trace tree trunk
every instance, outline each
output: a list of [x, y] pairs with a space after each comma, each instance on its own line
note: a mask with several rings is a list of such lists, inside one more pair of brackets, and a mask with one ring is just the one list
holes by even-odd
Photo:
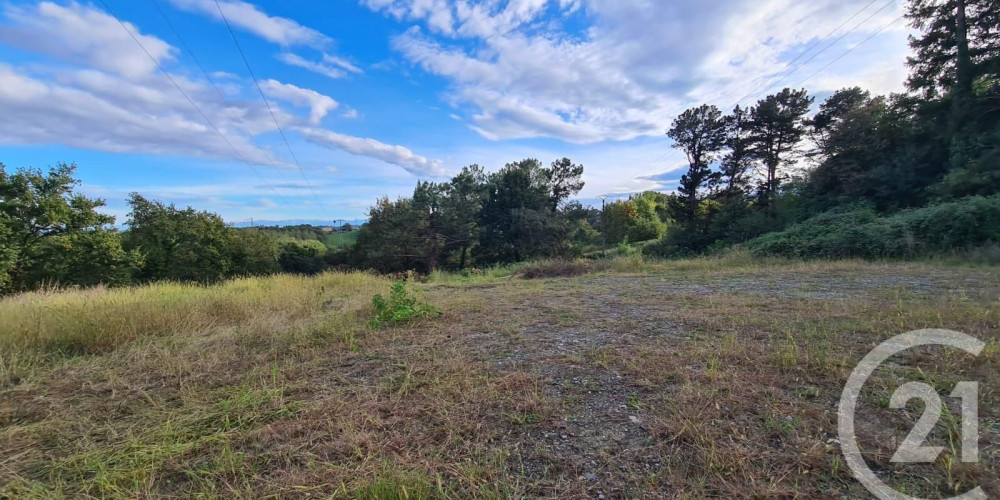
[[968, 31], [966, 13], [966, 0], [956, 0], [956, 33], [957, 56], [956, 65], [956, 83], [952, 93], [952, 116], [950, 126], [950, 134], [953, 140], [958, 136], [964, 125], [972, 94], [973, 82], [973, 71], [968, 38]]
[[956, 81], [956, 95], [961, 97], [962, 101], [972, 94], [973, 80], [973, 71], [968, 38], [968, 31], [966, 15], [966, 0], [957, 0], [956, 15], [957, 68]]

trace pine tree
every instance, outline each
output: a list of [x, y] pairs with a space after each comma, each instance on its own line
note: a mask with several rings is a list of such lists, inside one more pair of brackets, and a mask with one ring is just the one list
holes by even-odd
[[667, 135], [674, 140], [674, 147], [685, 152], [689, 165], [688, 171], [681, 177], [678, 191], [684, 198], [683, 206], [678, 208], [689, 232], [694, 232], [702, 189], [712, 182], [717, 174], [711, 171], [710, 166], [724, 146], [726, 139], [726, 125], [717, 106], [703, 105], [685, 111], [673, 121], [672, 126]]
[[755, 153], [762, 161], [765, 167], [764, 176], [758, 187], [759, 202], [773, 217], [776, 213], [774, 200], [784, 176], [779, 169], [784, 165], [790, 162], [792, 154], [796, 149], [805, 133], [804, 118], [813, 101], [805, 89], [797, 90], [786, 88], [780, 92], [760, 100], [751, 112], [751, 126], [755, 148]]

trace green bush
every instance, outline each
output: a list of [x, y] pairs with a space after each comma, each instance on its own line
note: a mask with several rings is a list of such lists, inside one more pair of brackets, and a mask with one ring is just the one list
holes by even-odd
[[278, 256], [278, 262], [283, 272], [308, 275], [318, 274], [326, 269], [326, 262], [323, 258], [327, 252], [326, 248], [321, 242], [314, 240], [298, 240], [288, 239], [280, 243], [280, 252]]
[[667, 225], [659, 219], [638, 219], [626, 230], [626, 240], [632, 243], [660, 239], [667, 231]]
[[1000, 240], [1000, 196], [984, 197], [975, 196], [953, 202], [902, 211], [890, 216], [881, 217], [871, 208], [860, 208], [827, 212], [790, 227], [785, 231], [767, 234], [749, 241], [745, 248], [754, 256], [777, 256], [799, 258], [841, 258], [845, 257], [884, 258], [914, 257], [971, 248]]
[[428, 304], [419, 302], [416, 298], [410, 295], [406, 288], [406, 280], [394, 281], [388, 300], [380, 294], [373, 295], [372, 303], [375, 309], [375, 314], [370, 323], [371, 327], [376, 328], [386, 325], [395, 325], [414, 318], [426, 318], [439, 316], [440, 312], [434, 307]]

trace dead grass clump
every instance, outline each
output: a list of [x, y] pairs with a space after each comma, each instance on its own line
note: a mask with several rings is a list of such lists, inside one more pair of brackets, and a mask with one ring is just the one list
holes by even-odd
[[579, 276], [588, 273], [591, 269], [590, 263], [582, 261], [554, 260], [534, 263], [521, 267], [511, 275], [511, 278], [532, 279], [536, 279]]

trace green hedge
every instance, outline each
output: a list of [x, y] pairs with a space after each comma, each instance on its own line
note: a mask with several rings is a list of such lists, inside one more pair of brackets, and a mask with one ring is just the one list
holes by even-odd
[[807, 258], [839, 258], [846, 257], [879, 258], [908, 257], [965, 249], [1000, 241], [1000, 194], [989, 197], [969, 197], [958, 201], [902, 211], [892, 215], [880, 217], [874, 210], [867, 208], [824, 213], [790, 227], [785, 231], [767, 234], [749, 241], [744, 247], [753, 255]]

